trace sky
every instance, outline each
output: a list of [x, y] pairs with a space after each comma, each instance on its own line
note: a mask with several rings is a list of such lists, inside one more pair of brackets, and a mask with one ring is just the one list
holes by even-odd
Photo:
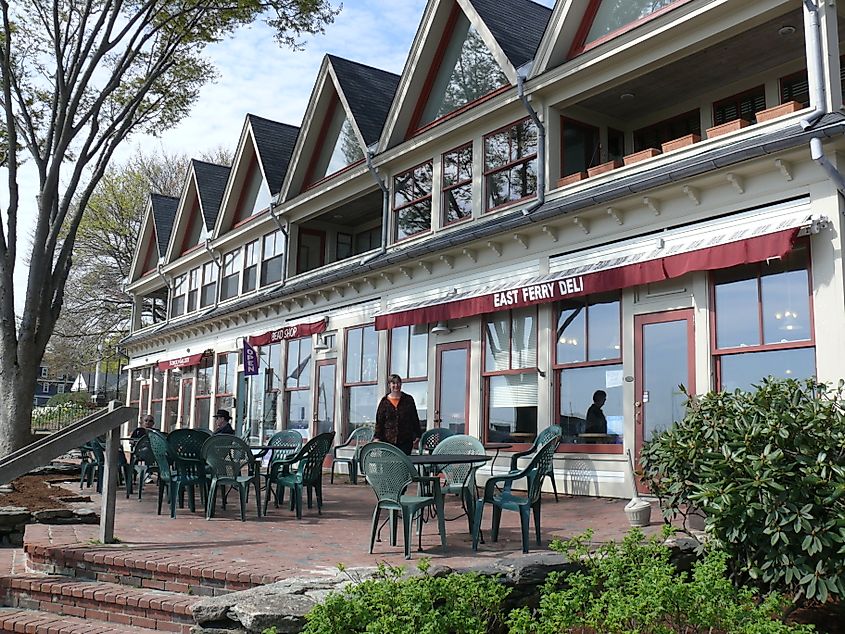
[[[340, 14], [327, 26], [324, 34], [304, 37], [305, 50], [295, 51], [280, 47], [273, 39], [272, 30], [260, 23], [240, 30], [232, 38], [210, 46], [206, 53], [218, 70], [218, 80], [205, 86], [187, 118], [158, 136], [132, 136], [117, 153], [115, 160], [122, 161], [139, 149], [147, 153], [162, 150], [168, 153], [196, 156], [221, 146], [234, 153], [247, 114], [251, 113], [271, 120], [300, 126], [323, 58], [327, 53], [400, 74], [404, 66], [427, 0], [345, 0]], [[28, 269], [18, 261], [15, 273], [16, 309], [19, 314], [22, 310]], [[19, 236], [28, 236], [34, 224], [34, 204], [27, 210], [25, 199], [21, 210]], [[21, 182], [22, 188], [35, 192], [36, 181], [32, 178]], [[541, 4], [552, 7], [554, 0], [540, 0]], [[19, 253], [28, 252], [21, 243]]]

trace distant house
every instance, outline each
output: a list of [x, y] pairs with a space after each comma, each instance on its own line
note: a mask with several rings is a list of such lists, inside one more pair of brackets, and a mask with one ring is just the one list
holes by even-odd
[[51, 376], [48, 365], [40, 364], [38, 378], [35, 394], [33, 398], [33, 404], [35, 407], [46, 405], [51, 396], [64, 393], [69, 392], [73, 383], [73, 377], [66, 375]]

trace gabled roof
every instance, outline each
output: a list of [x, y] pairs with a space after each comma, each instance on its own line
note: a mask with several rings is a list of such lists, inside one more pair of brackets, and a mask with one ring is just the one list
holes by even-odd
[[327, 55], [339, 84], [339, 90], [346, 99], [351, 115], [363, 138], [365, 145], [370, 146], [378, 141], [391, 103], [400, 79], [396, 74], [332, 55]]
[[210, 232], [213, 230], [225, 190], [231, 167], [209, 163], [192, 158], [191, 162], [196, 181], [196, 184], [200, 202], [200, 206], [205, 222], [206, 229]]
[[399, 143], [405, 139], [422, 99], [427, 99], [426, 88], [431, 73], [436, 73], [441, 55], [440, 48], [445, 45], [444, 37], [449, 34], [453, 23], [453, 11], [461, 11], [473, 26], [497, 64], [512, 85], [517, 84], [517, 69], [533, 59], [552, 14], [550, 9], [529, 0], [429, 0], [413, 43], [385, 124], [379, 148], [382, 151]]
[[313, 162], [326, 145], [326, 140], [322, 138], [323, 131], [337, 107], [341, 106], [364, 155], [369, 146], [379, 141], [386, 116], [400, 78], [393, 73], [331, 55], [326, 55], [319, 71], [303, 120], [291, 161], [292, 165], [289, 170], [282, 189], [282, 199], [288, 199], [299, 193], [306, 183]]
[[178, 198], [163, 195], [155, 193], [150, 193], [150, 203], [152, 211], [159, 256], [165, 257], [173, 228], [173, 224], [178, 206]]
[[273, 121], [251, 114], [247, 114], [247, 124], [251, 130], [259, 160], [266, 180], [272, 195], [277, 195], [281, 189], [299, 132], [299, 127]]

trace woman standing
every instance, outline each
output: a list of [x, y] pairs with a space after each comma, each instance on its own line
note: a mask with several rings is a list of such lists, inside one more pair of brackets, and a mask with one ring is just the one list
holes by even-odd
[[395, 445], [407, 454], [411, 454], [415, 442], [421, 435], [420, 423], [416, 405], [412, 396], [401, 391], [402, 380], [397, 374], [393, 374], [388, 377], [389, 393], [381, 399], [377, 409], [374, 435], [375, 439]]

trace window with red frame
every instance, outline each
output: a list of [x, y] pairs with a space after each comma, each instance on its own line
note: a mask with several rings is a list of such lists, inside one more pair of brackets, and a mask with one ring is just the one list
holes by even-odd
[[[570, 451], [596, 451], [603, 444], [603, 452], [621, 453], [623, 436], [623, 397], [621, 337], [621, 305], [618, 292], [569, 300], [559, 305], [555, 333], [555, 384], [558, 419], [563, 431], [562, 441]], [[606, 399], [599, 411], [591, 410], [597, 391], [604, 391]]]
[[393, 199], [394, 221], [394, 237], [396, 241], [430, 230], [431, 226], [432, 186], [432, 177], [433, 171], [432, 162], [428, 161], [394, 177], [394, 194]]
[[310, 394], [310, 375], [312, 356], [312, 340], [310, 336], [287, 341], [287, 362], [285, 378], [285, 390], [287, 413], [287, 429], [297, 430], [306, 440], [310, 437], [310, 428], [312, 408]]
[[217, 355], [217, 365], [215, 395], [215, 411], [221, 409], [229, 410], [234, 419], [235, 412], [233, 411], [234, 405], [235, 381], [238, 359], [238, 353], [234, 351]]
[[379, 399], [379, 388], [377, 383], [378, 335], [373, 325], [349, 328], [346, 332], [346, 354], [344, 372], [345, 408], [345, 420], [347, 427], [347, 434], [359, 426], [375, 424], [375, 414]]
[[160, 430], [166, 432], [175, 429], [178, 419], [179, 396], [180, 380], [182, 376], [182, 372], [177, 369], [172, 369], [167, 371], [166, 380], [165, 401], [162, 419], [158, 422]]
[[164, 373], [156, 366], [154, 366], [152, 376], [151, 405], [150, 412], [157, 423], [160, 423], [162, 414], [164, 391]]
[[484, 323], [484, 348], [485, 352], [483, 373], [486, 399], [487, 440], [493, 442], [533, 443], [537, 433], [538, 380], [537, 361], [537, 307], [531, 307], [499, 312], [487, 317]]
[[443, 154], [442, 159], [442, 200], [443, 226], [471, 217], [472, 213], [472, 143]]
[[801, 379], [815, 376], [815, 357], [808, 245], [802, 241], [783, 259], [742, 266], [713, 273], [713, 351], [718, 380], [717, 388], [721, 390], [749, 389], [766, 376]]
[[668, 9], [671, 5], [683, 3], [689, 0], [625, 0], [621, 2], [614, 0], [591, 0], [585, 12], [583, 21], [575, 38], [576, 43], [570, 55], [575, 55], [588, 49], [592, 46], [609, 39], [624, 32], [630, 28], [648, 20]]
[[213, 383], [213, 357], [209, 355], [202, 358], [197, 368], [195, 384], [194, 427], [202, 429], [208, 429], [211, 422], [211, 399]]
[[421, 423], [424, 428], [427, 417], [428, 371], [428, 328], [426, 324], [415, 326], [404, 326], [392, 329], [390, 333], [390, 374], [397, 374], [403, 379], [403, 385], [402, 390], [412, 396], [416, 404]]
[[537, 128], [528, 118], [484, 136], [484, 177], [486, 197], [486, 209], [489, 210], [536, 195], [537, 189]]

